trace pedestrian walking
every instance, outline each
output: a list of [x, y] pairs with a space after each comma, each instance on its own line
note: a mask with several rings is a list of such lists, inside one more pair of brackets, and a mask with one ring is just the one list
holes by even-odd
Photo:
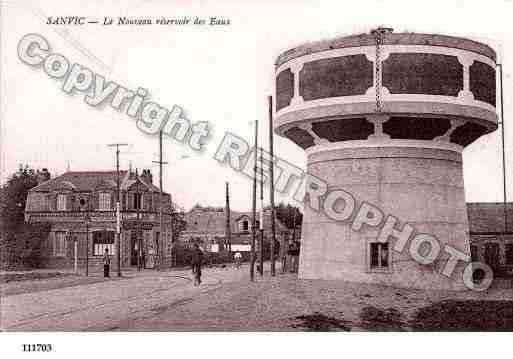
[[198, 287], [201, 283], [201, 269], [203, 262], [203, 253], [198, 244], [196, 243], [195, 242], [194, 247], [192, 254], [191, 261], [192, 272], [194, 276], [194, 285]]
[[108, 248], [105, 248], [103, 259], [104, 271], [104, 277], [110, 277], [110, 258], [108, 250]]
[[242, 258], [242, 254], [240, 252], [236, 252], [234, 256], [235, 261], [235, 265], [236, 269], [240, 269]]

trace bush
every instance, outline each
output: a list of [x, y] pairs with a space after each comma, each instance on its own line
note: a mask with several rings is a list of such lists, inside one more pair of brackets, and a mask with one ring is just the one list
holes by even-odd
[[[173, 251], [174, 262], [176, 266], [189, 266], [191, 260], [193, 248], [193, 244], [186, 244], [180, 243], [175, 245]], [[230, 253], [226, 251], [219, 252], [204, 252], [203, 261], [204, 265], [215, 265], [229, 263], [235, 262], [233, 256], [234, 256], [235, 252]], [[241, 252], [242, 256], [242, 261], [249, 261], [250, 256], [250, 252]]]
[[44, 266], [47, 255], [46, 241], [50, 230], [50, 225], [46, 223], [41, 223], [27, 224], [25, 223], [17, 227], [17, 230], [9, 233], [5, 233], [5, 237], [2, 240], [2, 252], [4, 269], [14, 269], [19, 268], [26, 269], [39, 268]]

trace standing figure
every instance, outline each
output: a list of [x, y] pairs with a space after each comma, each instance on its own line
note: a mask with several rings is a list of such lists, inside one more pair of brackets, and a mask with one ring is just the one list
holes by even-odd
[[234, 256], [235, 261], [235, 265], [236, 269], [239, 269], [241, 265], [242, 257], [242, 256], [240, 252], [236, 252]]
[[104, 269], [104, 277], [110, 277], [110, 258], [108, 250], [108, 248], [105, 248], [103, 259]]
[[191, 262], [192, 271], [194, 275], [194, 285], [198, 287], [201, 283], [201, 270], [203, 259], [203, 253], [198, 244], [196, 242], [192, 253]]

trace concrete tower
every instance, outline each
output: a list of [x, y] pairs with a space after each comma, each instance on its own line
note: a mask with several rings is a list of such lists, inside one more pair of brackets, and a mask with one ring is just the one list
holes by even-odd
[[[446, 244], [470, 254], [468, 226], [462, 172], [462, 150], [474, 140], [497, 129], [496, 98], [496, 53], [488, 46], [471, 40], [440, 35], [408, 33], [378, 33], [363, 34], [303, 45], [285, 52], [276, 60], [275, 133], [290, 139], [306, 151], [308, 172], [326, 182], [329, 190], [342, 189], [352, 194], [358, 205], [365, 201], [394, 216], [403, 224], [413, 225], [416, 233], [429, 233]], [[418, 288], [463, 289], [460, 264], [450, 280], [437, 273], [448, 258], [442, 257], [430, 265], [416, 264], [408, 253], [396, 253], [386, 244], [377, 243], [378, 229], [363, 226], [358, 232], [352, 230], [350, 221], [338, 222], [328, 220], [324, 214], [305, 206], [299, 274], [299, 278], [336, 279]]]

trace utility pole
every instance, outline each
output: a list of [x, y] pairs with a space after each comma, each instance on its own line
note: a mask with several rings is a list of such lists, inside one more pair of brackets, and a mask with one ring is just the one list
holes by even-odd
[[89, 211], [89, 205], [88, 203], [86, 210], [86, 214], [85, 218], [86, 224], [86, 277], [88, 276], [89, 272], [89, 222], [90, 218]]
[[294, 212], [293, 217], [293, 234], [292, 238], [294, 242], [295, 241], [296, 235], [296, 217], [297, 211], [295, 207], [293, 207]]
[[163, 164], [167, 164], [169, 162], [164, 162], [162, 157], [163, 153], [163, 132], [162, 129], [159, 133], [159, 161], [152, 161], [159, 164], [159, 189], [160, 203], [159, 214], [160, 236], [160, 242], [159, 246], [162, 248], [157, 249], [160, 251], [161, 263], [164, 264], [164, 242], [166, 237], [165, 234], [165, 229], [163, 223]]
[[263, 180], [263, 149], [264, 148], [260, 147], [260, 221], [259, 225], [260, 229], [260, 246], [259, 250], [260, 262], [260, 275], [263, 276], [264, 268], [264, 249], [263, 251], [264, 243], [264, 231], [263, 227], [264, 215], [263, 210], [264, 212], [264, 204], [263, 199], [264, 201]]
[[502, 163], [503, 185], [503, 198], [504, 232], [504, 238], [508, 229], [507, 202], [506, 174], [506, 169], [505, 146], [505, 122], [504, 117], [503, 94], [503, 75], [502, 64], [497, 64], [500, 70], [499, 78], [500, 82], [500, 88], [501, 110], [501, 129], [502, 151]]
[[254, 161], [253, 174], [252, 202], [252, 237], [251, 242], [250, 265], [250, 277], [251, 281], [254, 281], [254, 271], [255, 255], [256, 233], [256, 195], [257, 177], [256, 179], [257, 171], [257, 160], [258, 138], [258, 120], [256, 120], [254, 125], [255, 125]]
[[141, 198], [139, 188], [139, 182], [138, 169], [136, 169], [136, 200], [134, 201], [136, 205], [136, 214], [137, 240], [138, 246], [137, 259], [137, 263], [138, 271], [141, 271], [142, 260], [142, 248], [141, 229], [140, 216]]
[[228, 252], [230, 260], [231, 258], [231, 234], [230, 217], [230, 213], [229, 192], [229, 182], [226, 182], [226, 204], [225, 208], [226, 212], [225, 219], [226, 217], [226, 241], [228, 248]]
[[276, 235], [275, 220], [274, 181], [274, 153], [273, 144], [274, 140], [273, 131], [273, 100], [272, 96], [268, 96], [269, 114], [269, 141], [270, 163], [269, 173], [270, 185], [270, 195], [271, 217], [271, 246], [270, 250], [271, 258], [271, 276], [275, 276], [275, 247]]
[[128, 146], [128, 144], [122, 143], [115, 143], [107, 145], [109, 147], [116, 147], [116, 170], [117, 176], [116, 183], [117, 187], [116, 196], [116, 246], [117, 268], [117, 273], [118, 277], [121, 277], [121, 253], [120, 249], [121, 237], [120, 239], [121, 234], [121, 230], [120, 197], [121, 197], [120, 192], [120, 183], [119, 160], [119, 156], [120, 152], [119, 147], [122, 146]]
[[77, 274], [78, 272], [78, 244], [76, 236], [73, 236], [74, 250], [74, 273]]

